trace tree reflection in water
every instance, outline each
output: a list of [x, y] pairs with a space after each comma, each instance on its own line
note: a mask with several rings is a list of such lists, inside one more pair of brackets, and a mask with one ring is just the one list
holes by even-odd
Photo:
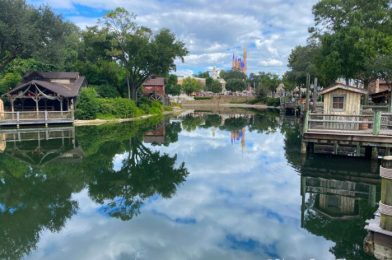
[[[143, 201], [152, 196], [157, 195], [167, 198], [173, 196], [178, 185], [185, 181], [188, 173], [183, 162], [176, 166], [177, 155], [171, 156], [150, 150], [142, 143], [143, 132], [156, 124], [159, 120], [140, 123], [77, 128], [76, 132], [78, 147], [68, 146], [57, 140], [40, 140], [16, 143], [8, 146], [0, 157], [0, 259], [18, 259], [28, 254], [35, 249], [41, 234], [46, 229], [56, 233], [64, 227], [67, 220], [77, 213], [78, 205], [76, 201], [72, 199], [72, 194], [80, 191], [86, 187], [89, 191], [90, 196], [96, 201], [103, 204], [103, 209], [108, 215], [126, 220], [130, 219], [138, 213]], [[173, 125], [166, 121], [166, 125], [173, 128], [168, 134], [167, 143], [178, 140], [178, 123]], [[113, 158], [118, 154], [128, 154], [122, 163], [121, 169], [117, 171], [113, 170]], [[43, 150], [57, 151], [58, 157], [54, 157], [49, 160], [43, 160], [38, 156], [46, 156]], [[32, 160], [24, 154], [33, 154], [37, 157]], [[38, 147], [41, 153], [36, 153]], [[73, 155], [77, 151], [77, 158]]]
[[89, 193], [92, 198], [98, 202], [104, 205], [103, 211], [111, 216], [119, 218], [123, 220], [128, 220], [137, 215], [144, 200], [154, 195], [159, 195], [165, 198], [170, 198], [176, 191], [177, 186], [183, 182], [189, 174], [183, 162], [177, 167], [175, 167], [177, 156], [169, 156], [167, 153], [162, 155], [158, 152], [154, 152], [147, 148], [138, 137], [130, 138], [127, 154], [122, 161], [121, 168], [117, 171], [113, 170], [113, 167], [102, 173], [94, 175], [89, 185]]

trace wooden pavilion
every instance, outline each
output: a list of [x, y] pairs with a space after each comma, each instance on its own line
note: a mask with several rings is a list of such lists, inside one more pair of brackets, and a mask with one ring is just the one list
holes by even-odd
[[66, 123], [73, 122], [73, 114], [75, 101], [82, 87], [86, 86], [86, 79], [77, 72], [32, 72], [24, 76], [22, 83], [2, 96], [7, 98], [9, 102], [9, 110], [4, 112], [4, 114], [0, 119], [0, 125], [40, 124], [57, 123]]

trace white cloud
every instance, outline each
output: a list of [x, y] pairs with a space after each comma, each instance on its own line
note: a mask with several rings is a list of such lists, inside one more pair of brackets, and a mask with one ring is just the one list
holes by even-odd
[[279, 60], [275, 59], [271, 58], [273, 59], [264, 60], [260, 61], [260, 65], [264, 67], [283, 66], [283, 62]]
[[308, 35], [307, 28], [313, 24], [313, 17], [311, 12], [312, 6], [318, 0], [261, 0], [257, 1], [249, 0], [227, 0], [217, 1], [195, 0], [176, 1], [138, 0], [131, 1], [123, 0], [37, 0], [28, 1], [39, 5], [45, 2], [58, 9], [59, 12], [67, 11], [75, 14], [67, 14], [68, 18], [83, 27], [94, 23], [95, 17], [82, 17], [75, 8], [75, 3], [90, 8], [109, 10], [121, 6], [138, 15], [137, 21], [156, 30], [165, 27], [173, 31], [179, 39], [185, 42], [190, 53], [185, 64], [177, 62], [179, 70], [191, 70], [195, 72], [214, 66], [225, 69], [231, 68], [231, 56], [233, 52], [241, 56], [243, 46], [248, 47], [249, 65], [248, 63], [249, 72], [265, 71], [283, 73], [286, 69], [287, 59], [292, 48], [300, 44], [304, 44]]

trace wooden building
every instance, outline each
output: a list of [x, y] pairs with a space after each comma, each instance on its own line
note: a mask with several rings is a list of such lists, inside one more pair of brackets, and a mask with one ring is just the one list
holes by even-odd
[[367, 90], [347, 86], [342, 84], [337, 84], [333, 86], [322, 91], [320, 94], [323, 95], [324, 99], [323, 114], [333, 114], [340, 115], [338, 114], [351, 115], [359, 115], [361, 112], [361, 96], [367, 94]]
[[385, 105], [390, 104], [391, 100], [391, 90], [392, 84], [387, 82], [383, 80], [378, 79], [376, 80], [371, 82], [368, 87], [369, 95], [371, 99], [374, 104]]
[[12, 112], [17, 111], [40, 111], [44, 110], [57, 111], [67, 111], [72, 109], [76, 98], [79, 94], [81, 87], [86, 85], [85, 77], [80, 76], [78, 72], [32, 72], [24, 76], [23, 81], [13, 89], [4, 95], [10, 102]]
[[13, 89], [2, 96], [9, 100], [9, 108], [0, 119], [0, 125], [44, 124], [53, 123], [72, 123], [75, 101], [82, 87], [86, 86], [86, 79], [77, 72], [32, 72], [24, 76], [23, 81]]
[[143, 83], [143, 90], [142, 92], [143, 96], [150, 98], [150, 99], [163, 101], [166, 95], [165, 90], [165, 79], [162, 77], [157, 77], [153, 76]]

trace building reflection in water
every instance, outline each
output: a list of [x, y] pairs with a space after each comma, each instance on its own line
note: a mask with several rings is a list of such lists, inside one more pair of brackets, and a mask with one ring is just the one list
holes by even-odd
[[[365, 162], [354, 159], [350, 162], [348, 158], [331, 157], [326, 160], [321, 157], [306, 158], [301, 167], [301, 194], [302, 198], [301, 213], [301, 226], [316, 235], [320, 235], [336, 243], [330, 250], [335, 254], [336, 258], [357, 259], [366, 259], [368, 257], [363, 249], [363, 242], [362, 238], [367, 234], [363, 227], [365, 222], [372, 214], [375, 210], [380, 193], [379, 187], [380, 179], [377, 172], [377, 168], [369, 162]], [[355, 169], [351, 166], [355, 164]]]
[[55, 159], [58, 160], [81, 160], [83, 157], [83, 150], [79, 147], [76, 146], [75, 133], [75, 127], [71, 126], [67, 127], [39, 128], [33, 128], [1, 130], [0, 135], [1, 140], [0, 143], [0, 152], [4, 153], [5, 151], [10, 155], [28, 163], [34, 165], [41, 165], [49, 162]]

